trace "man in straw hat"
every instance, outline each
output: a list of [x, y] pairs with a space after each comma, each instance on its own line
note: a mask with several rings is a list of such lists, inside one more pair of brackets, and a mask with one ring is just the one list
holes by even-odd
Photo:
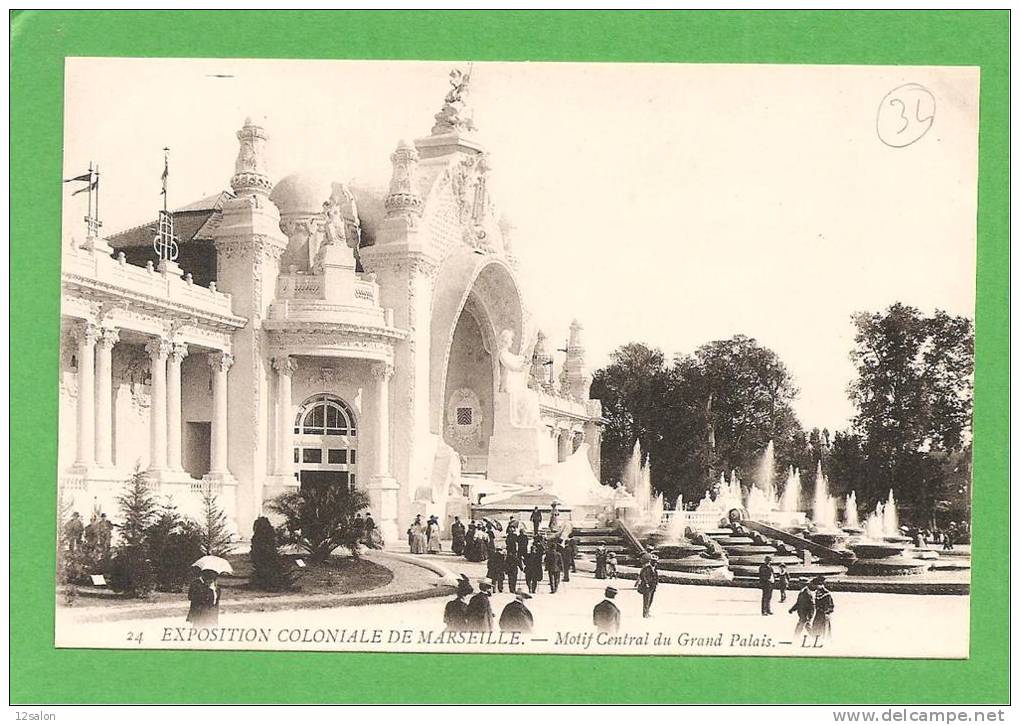
[[519, 588], [515, 593], [515, 599], [507, 604], [502, 611], [499, 621], [499, 626], [502, 631], [530, 633], [534, 625], [534, 619], [532, 614], [524, 602], [532, 596]]
[[613, 634], [619, 631], [621, 616], [620, 611], [614, 601], [618, 591], [615, 587], [610, 586], [605, 588], [605, 598], [594, 607], [593, 612], [593, 621], [594, 625], [598, 631]]

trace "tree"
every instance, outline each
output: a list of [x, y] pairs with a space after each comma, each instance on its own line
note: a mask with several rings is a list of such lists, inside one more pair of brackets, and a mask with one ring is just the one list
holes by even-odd
[[660, 351], [639, 343], [626, 344], [612, 353], [611, 364], [595, 373], [590, 395], [602, 401], [605, 424], [602, 441], [603, 482], [617, 481], [636, 440], [650, 460], [653, 485], [671, 500], [682, 493], [687, 501], [700, 497], [718, 474], [738, 467], [746, 478], [754, 472], [769, 441], [774, 440], [777, 457], [777, 474], [790, 465], [803, 465], [807, 442], [791, 405], [797, 391], [788, 370], [776, 354], [745, 335], [703, 345], [694, 354], [677, 356], [668, 368]]
[[156, 517], [158, 505], [148, 486], [145, 474], [137, 468], [126, 484], [124, 491], [116, 498], [119, 507], [122, 521], [120, 527], [121, 547], [139, 547], [145, 544], [147, 530]]
[[611, 355], [611, 363], [594, 374], [590, 394], [601, 401], [603, 417], [606, 421], [601, 439], [601, 469], [603, 482], [612, 484], [621, 479], [623, 470], [636, 441], [640, 441], [642, 450], [649, 452], [662, 435], [664, 418], [662, 403], [667, 373], [662, 352], [640, 343], [630, 343], [616, 349]]
[[307, 487], [280, 495], [267, 503], [267, 508], [283, 517], [284, 523], [280, 530], [283, 540], [304, 550], [312, 561], [320, 562], [326, 560], [340, 545], [348, 548], [354, 556], [358, 556], [358, 546], [352, 522], [355, 514], [369, 506], [368, 495], [359, 490], [346, 487], [324, 485]]
[[726, 340], [715, 341], [699, 347], [692, 355], [676, 356], [670, 375], [666, 398], [661, 404], [667, 408], [668, 433], [658, 451], [653, 451], [653, 481], [663, 476], [656, 476], [656, 459], [669, 476], [677, 478], [685, 498], [700, 497], [708, 483], [722, 474], [737, 468], [745, 479], [753, 474], [769, 441], [775, 444], [778, 474], [801, 457], [803, 446], [803, 432], [791, 405], [798, 392], [787, 368], [776, 353], [749, 337], [738, 335]]
[[882, 313], [859, 313], [853, 317], [857, 332], [851, 357], [857, 368], [857, 377], [848, 391], [857, 409], [852, 428], [861, 445], [855, 472], [843, 471], [841, 475], [852, 476], [861, 481], [862, 493], [870, 503], [883, 497], [892, 488], [919, 524], [931, 522], [946, 485], [946, 456], [963, 450], [969, 442], [972, 400], [973, 351], [973, 324], [968, 318], [951, 316], [940, 310], [929, 318], [914, 308], [897, 302]]
[[199, 527], [201, 542], [201, 547], [203, 554], [225, 557], [233, 551], [235, 538], [231, 531], [227, 517], [224, 511], [220, 508], [218, 500], [211, 484], [207, 483], [203, 486], [201, 494], [202, 504], [202, 512]]

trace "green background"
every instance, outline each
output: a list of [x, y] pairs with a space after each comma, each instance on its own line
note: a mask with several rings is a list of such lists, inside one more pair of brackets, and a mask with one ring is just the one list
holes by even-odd
[[[11, 13], [11, 569], [11, 700], [18, 703], [157, 702], [652, 702], [979, 703], [1009, 700], [1008, 312], [1008, 143], [1008, 11], [615, 11], [611, 12], [543, 11], [23, 11]], [[63, 63], [66, 56], [259, 57], [321, 58], [953, 65], [981, 66], [976, 395], [974, 413], [974, 543], [971, 658], [966, 661], [670, 657], [445, 655], [57, 650], [53, 647], [56, 464]]]

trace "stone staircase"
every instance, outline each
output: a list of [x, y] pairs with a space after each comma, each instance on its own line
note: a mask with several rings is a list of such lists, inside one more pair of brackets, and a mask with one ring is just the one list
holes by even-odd
[[799, 549], [794, 543], [771, 538], [746, 526], [740, 526], [735, 529], [725, 528], [706, 529], [696, 532], [692, 538], [697, 543], [713, 542], [723, 549], [728, 560], [728, 568], [736, 579], [757, 579], [759, 566], [764, 563], [766, 557], [770, 557], [773, 565], [785, 564], [792, 583], [799, 583], [818, 575], [830, 577], [845, 575], [848, 567], [841, 563], [812, 560], [813, 553], [805, 558], [804, 549]]

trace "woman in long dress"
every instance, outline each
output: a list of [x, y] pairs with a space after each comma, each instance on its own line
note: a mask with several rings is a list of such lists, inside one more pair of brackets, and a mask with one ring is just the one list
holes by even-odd
[[810, 629], [811, 633], [826, 640], [831, 637], [831, 616], [834, 610], [834, 604], [832, 596], [829, 590], [823, 584], [818, 587], [815, 598], [815, 615]]
[[439, 524], [436, 516], [431, 516], [426, 529], [427, 549], [428, 553], [437, 553], [442, 550], [439, 533]]
[[421, 554], [426, 552], [424, 530], [421, 521], [421, 517], [419, 514], [415, 519], [408, 531], [410, 552], [413, 554]]

